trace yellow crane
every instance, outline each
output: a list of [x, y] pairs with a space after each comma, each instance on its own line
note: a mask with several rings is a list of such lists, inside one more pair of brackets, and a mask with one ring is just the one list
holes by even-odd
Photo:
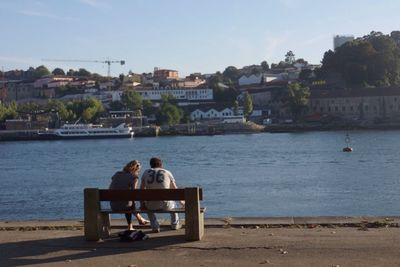
[[125, 60], [87, 60], [83, 60], [63, 59], [42, 59], [43, 61], [60, 62], [73, 62], [92, 63], [100, 63], [107, 64], [108, 68], [107, 72], [107, 76], [110, 77], [110, 73], [111, 63], [120, 63], [118, 64], [123, 65], [125, 64]]

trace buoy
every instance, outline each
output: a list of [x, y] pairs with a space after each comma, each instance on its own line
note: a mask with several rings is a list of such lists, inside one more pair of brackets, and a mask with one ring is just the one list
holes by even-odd
[[353, 150], [351, 146], [350, 148], [350, 138], [348, 132], [346, 135], [345, 141], [347, 145], [347, 146], [342, 149], [343, 152], [352, 152]]
[[345, 147], [344, 149], [343, 147], [343, 152], [351, 152], [354, 150], [350, 147]]

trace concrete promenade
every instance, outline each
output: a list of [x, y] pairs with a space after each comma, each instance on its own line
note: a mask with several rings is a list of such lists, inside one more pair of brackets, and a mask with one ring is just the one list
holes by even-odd
[[140, 266], [265, 266], [400, 266], [400, 217], [362, 217], [296, 217], [274, 218], [207, 218], [204, 240], [195, 242], [184, 242], [184, 229], [174, 231], [169, 229], [165, 220], [161, 233], [152, 234], [147, 226], [139, 228], [150, 235], [149, 240], [126, 243], [119, 242], [116, 233], [124, 229], [124, 220], [116, 219], [112, 221], [113, 229], [112, 238], [99, 242], [86, 242], [83, 237], [83, 222], [74, 220], [54, 221], [0, 221], [0, 266]]

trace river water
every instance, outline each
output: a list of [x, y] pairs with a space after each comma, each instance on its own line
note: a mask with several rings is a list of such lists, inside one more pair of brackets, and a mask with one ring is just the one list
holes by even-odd
[[184, 136], [172, 137], [92, 140], [58, 141], [0, 142], [0, 220], [11, 219], [56, 219], [83, 218], [83, 187], [107, 188], [112, 175], [131, 159], [141, 160], [144, 169], [148, 167], [148, 161], [151, 156], [158, 155], [164, 160], [164, 166], [174, 174], [178, 186], [201, 186], [204, 191], [203, 205], [207, 207], [206, 216], [306, 216], [329, 215], [400, 215], [400, 131], [350, 131], [354, 153], [340, 152], [344, 146], [345, 132], [332, 132], [281, 133], [277, 134], [266, 133], [254, 134], [188, 137]]

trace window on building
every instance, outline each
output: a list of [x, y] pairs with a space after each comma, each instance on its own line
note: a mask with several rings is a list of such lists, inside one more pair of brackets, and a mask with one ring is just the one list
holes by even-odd
[[[324, 112], [324, 108], [322, 106], [320, 109], [320, 112]], [[400, 107], [399, 106], [399, 108], [400, 108]]]
[[353, 106], [350, 106], [350, 111], [353, 111]]
[[338, 107], [336, 105], [335, 107], [335, 111], [337, 112], [338, 111]]
[[346, 111], [346, 107], [344, 106], [342, 106], [342, 110], [343, 112]]
[[364, 107], [365, 111], [368, 111], [368, 106], [366, 106]]

